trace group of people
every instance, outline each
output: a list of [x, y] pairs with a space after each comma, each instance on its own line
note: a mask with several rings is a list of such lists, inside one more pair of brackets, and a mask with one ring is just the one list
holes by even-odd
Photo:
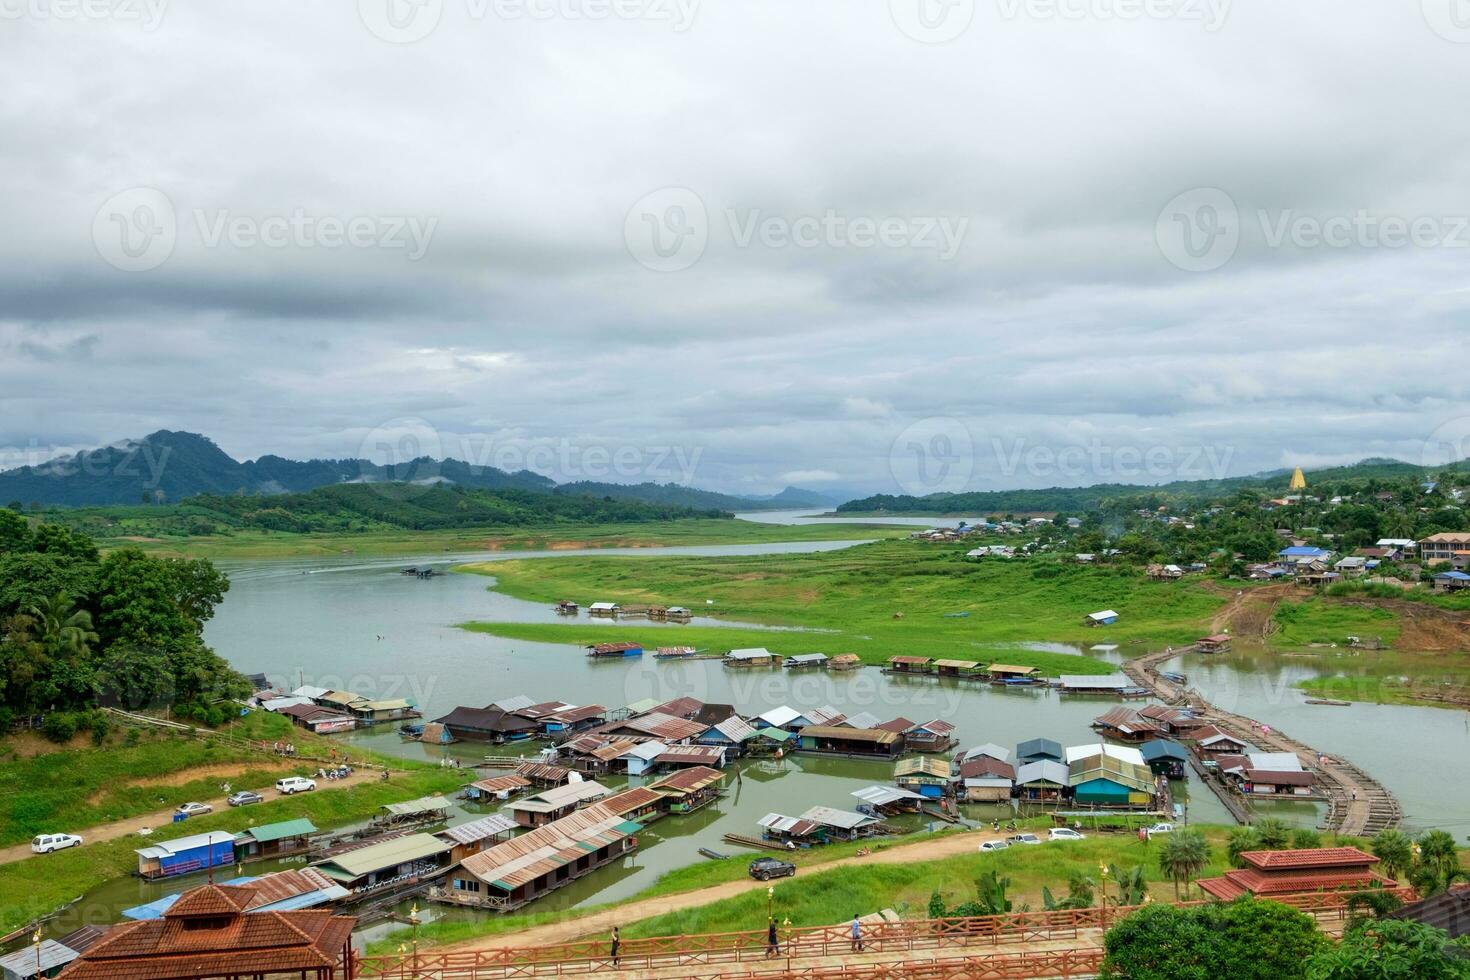
[[284, 743], [280, 741], [276, 741], [273, 746], [274, 753], [278, 755], [291, 756], [296, 756], [296, 748], [294, 744], [290, 743]]

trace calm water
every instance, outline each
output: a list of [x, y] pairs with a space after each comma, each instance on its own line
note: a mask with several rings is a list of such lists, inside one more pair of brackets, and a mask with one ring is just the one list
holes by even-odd
[[[1088, 723], [1113, 703], [935, 679], [890, 677], [872, 668], [846, 673], [730, 670], [716, 661], [662, 664], [649, 657], [627, 662], [589, 662], [578, 647], [506, 640], [456, 628], [467, 620], [566, 622], [548, 607], [494, 593], [492, 577], [454, 574], [423, 580], [398, 574], [402, 566], [565, 556], [579, 552], [496, 553], [376, 560], [354, 559], [224, 563], [233, 587], [206, 631], [208, 641], [242, 671], [264, 671], [278, 685], [312, 684], [380, 697], [410, 697], [432, 718], [460, 704], [479, 706], [512, 695], [619, 706], [641, 698], [687, 695], [752, 714], [786, 703], [796, 707], [822, 705], [920, 721], [941, 717], [956, 724], [962, 745], [991, 741], [1009, 747], [1026, 738], [1045, 736], [1070, 744], [1096, 740]], [[1410, 827], [1440, 826], [1460, 836], [1470, 831], [1470, 786], [1463, 761], [1470, 752], [1470, 714], [1454, 710], [1371, 705], [1312, 707], [1292, 684], [1322, 672], [1352, 672], [1354, 663], [1337, 657], [1275, 658], [1246, 650], [1212, 657], [1190, 655], [1172, 665], [1219, 705], [1250, 715], [1362, 764], [1400, 795]], [[664, 871], [700, 861], [699, 846], [741, 854], [720, 839], [725, 832], [754, 833], [757, 819], [771, 811], [795, 815], [815, 803], [852, 809], [851, 790], [891, 780], [890, 764], [795, 757], [782, 765], [747, 765], [720, 805], [690, 817], [667, 817], [640, 834], [644, 846], [629, 862], [588, 876], [535, 906], [544, 909], [625, 898], [653, 883]], [[404, 757], [477, 761], [488, 749], [470, 742], [442, 748], [404, 742], [388, 726], [343, 737], [345, 742]], [[83, 906], [94, 919], [194, 883], [190, 878], [161, 885], [126, 878], [98, 889]], [[849, 548], [854, 542], [665, 548], [656, 554], [781, 554]], [[1229, 822], [1227, 814], [1208, 790], [1185, 784], [1177, 789], [1193, 821]], [[1320, 814], [1313, 804], [1267, 804], [1262, 810], [1310, 826]], [[1045, 644], [1044, 648], [1119, 660], [1137, 650]], [[669, 630], [672, 645], [688, 627], [638, 622], [635, 628]], [[456, 823], [490, 811], [470, 807], [456, 809]], [[810, 650], [830, 653], [820, 632], [813, 631]], [[1000, 812], [975, 806], [971, 819], [986, 820]], [[650, 557], [648, 549], [590, 551]], [[477, 914], [430, 907], [429, 916]], [[248, 868], [252, 875], [272, 868], [261, 863]], [[612, 637], [621, 627], [604, 622]], [[683, 601], [700, 609], [698, 596]]]

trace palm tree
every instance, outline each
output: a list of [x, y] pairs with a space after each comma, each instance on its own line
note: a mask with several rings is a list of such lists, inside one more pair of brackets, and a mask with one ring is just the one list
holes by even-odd
[[83, 658], [90, 652], [90, 645], [100, 639], [94, 630], [90, 612], [78, 610], [66, 594], [59, 592], [30, 607], [26, 613], [36, 621], [32, 627], [34, 638], [52, 658], [71, 660]]
[[1371, 848], [1373, 854], [1379, 858], [1383, 868], [1388, 874], [1396, 879], [1403, 877], [1413, 869], [1414, 864], [1413, 841], [1401, 831], [1389, 829], [1381, 831], [1372, 839]]
[[1208, 845], [1202, 834], [1195, 830], [1185, 829], [1168, 835], [1159, 853], [1158, 860], [1161, 871], [1173, 880], [1176, 893], [1176, 899], [1180, 897], [1180, 881], [1184, 882], [1186, 894], [1191, 879], [1205, 867], [1209, 859]]
[[1254, 826], [1255, 831], [1262, 847], [1268, 850], [1279, 850], [1289, 848], [1292, 834], [1290, 826], [1283, 820], [1276, 818], [1266, 818], [1257, 822]]
[[1241, 857], [1244, 852], [1263, 849], [1263, 845], [1255, 828], [1248, 826], [1233, 827], [1229, 832], [1227, 847], [1227, 852], [1231, 865], [1238, 868], [1243, 867], [1245, 863]]

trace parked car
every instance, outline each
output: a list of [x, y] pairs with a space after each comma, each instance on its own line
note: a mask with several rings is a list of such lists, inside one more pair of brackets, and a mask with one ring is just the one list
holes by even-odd
[[1175, 828], [1172, 823], [1164, 822], [1153, 824], [1146, 829], [1146, 833], [1149, 837], [1159, 834], [1168, 834], [1173, 832]]
[[234, 793], [227, 798], [227, 802], [230, 806], [236, 807], [260, 803], [263, 802], [263, 797], [254, 791], [243, 790]]
[[197, 802], [189, 802], [179, 806], [175, 812], [188, 817], [197, 816], [207, 814], [212, 812], [212, 807], [208, 804]]
[[43, 834], [34, 838], [31, 844], [31, 850], [38, 855], [58, 850], [81, 845], [83, 841], [82, 837], [76, 835], [64, 834]]
[[794, 864], [774, 858], [762, 857], [751, 862], [748, 871], [750, 876], [755, 879], [765, 881], [775, 878], [795, 875], [796, 869]]
[[1039, 845], [1043, 842], [1037, 835], [1030, 833], [1023, 833], [1010, 836], [1007, 839], [1007, 843], [1011, 845]]
[[275, 784], [277, 791], [285, 795], [290, 795], [295, 793], [315, 790], [318, 786], [313, 779], [299, 777], [288, 777], [278, 780]]
[[1048, 839], [1052, 841], [1070, 841], [1085, 840], [1085, 835], [1070, 828], [1053, 828], [1049, 830]]
[[994, 840], [981, 843], [977, 849], [981, 852], [987, 852], [1000, 851], [1008, 849], [1009, 845], [1005, 840]]

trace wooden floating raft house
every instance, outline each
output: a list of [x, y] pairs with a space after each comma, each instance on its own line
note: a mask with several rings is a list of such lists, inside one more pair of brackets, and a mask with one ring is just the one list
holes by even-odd
[[723, 794], [722, 785], [725, 774], [717, 769], [701, 766], [676, 771], [649, 784], [648, 788], [666, 798], [663, 808], [669, 813], [686, 814], [694, 812], [714, 802]]
[[616, 618], [621, 610], [621, 608], [617, 603], [602, 601], [591, 603], [588, 609], [589, 615], [594, 617], [609, 618]]
[[862, 668], [862, 661], [856, 653], [843, 653], [830, 658], [827, 665], [827, 669], [844, 671]]
[[725, 666], [742, 668], [749, 667], [766, 667], [773, 666], [777, 661], [776, 656], [763, 647], [731, 649], [724, 659]]
[[1034, 686], [1046, 684], [1038, 667], [1021, 665], [994, 663], [988, 666], [986, 670], [992, 684], [1000, 686]]
[[825, 669], [830, 659], [823, 653], [812, 653], [789, 656], [785, 660], [782, 666], [788, 669]]
[[930, 757], [900, 759], [895, 765], [894, 780], [897, 785], [926, 797], [937, 799], [949, 795], [953, 787], [954, 771], [951, 762], [946, 759]]
[[624, 641], [591, 645], [586, 648], [588, 657], [597, 658], [624, 658], [641, 657], [643, 653], [643, 647], [638, 643]]
[[688, 623], [692, 618], [692, 613], [688, 608], [680, 606], [648, 606], [646, 613], [648, 619], [654, 621]]
[[570, 600], [561, 600], [553, 609], [560, 615], [574, 616], [578, 614], [579, 608], [578, 604], [574, 601]]
[[905, 740], [903, 734], [876, 728], [850, 728], [846, 727], [813, 725], [801, 729], [797, 736], [798, 750], [802, 752], [888, 759], [895, 758], [904, 752]]
[[1060, 693], [1078, 695], [1106, 696], [1126, 698], [1144, 698], [1150, 696], [1150, 692], [1147, 688], [1139, 686], [1125, 674], [1118, 673], [1107, 675], [1061, 675], [1058, 679], [1056, 685]]
[[934, 661], [935, 673], [939, 676], [966, 679], [984, 679], [988, 676], [985, 665], [973, 661], [949, 659], [939, 659]]
[[370, 821], [369, 828], [374, 831], [395, 830], [444, 822], [448, 819], [452, 803], [442, 796], [429, 796], [413, 800], [387, 804], [379, 808], [381, 812]]
[[691, 646], [673, 646], [671, 647], [660, 647], [654, 653], [655, 659], [687, 659], [695, 657], [698, 652], [696, 648]]
[[932, 658], [913, 656], [894, 656], [889, 659], [883, 672], [891, 674], [931, 675], [934, 671]]
[[1220, 653], [1229, 649], [1231, 638], [1230, 634], [1216, 634], [1198, 639], [1195, 645], [1197, 650], [1202, 653]]

